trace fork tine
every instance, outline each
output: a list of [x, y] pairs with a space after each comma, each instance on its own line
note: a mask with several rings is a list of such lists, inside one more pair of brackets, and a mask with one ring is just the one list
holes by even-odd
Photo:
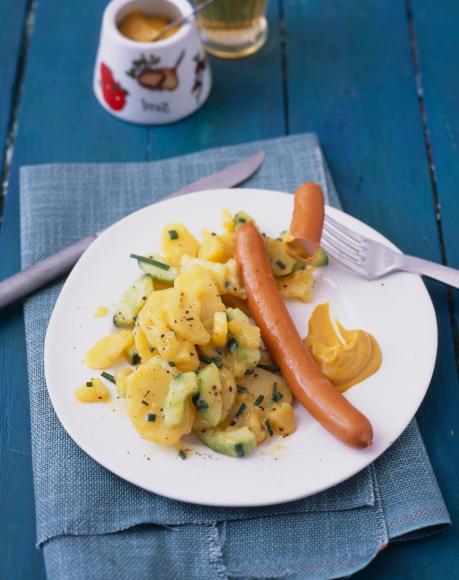
[[322, 237], [322, 241], [325, 242], [335, 249], [335, 251], [345, 256], [356, 264], [361, 266], [363, 262], [361, 255], [352, 251], [352, 249], [347, 246], [328, 234], [328, 232], [323, 232]]
[[322, 235], [324, 238], [328, 238], [329, 241], [332, 242], [343, 250], [344, 253], [349, 252], [351, 257], [358, 259], [365, 259], [365, 253], [358, 248], [349, 243], [345, 238], [338, 235], [332, 230], [324, 229]]
[[354, 251], [359, 253], [364, 252], [365, 248], [364, 245], [357, 242], [352, 238], [345, 234], [344, 234], [333, 226], [326, 222], [325, 222], [323, 231], [328, 233], [331, 237], [338, 240], [345, 246], [353, 249]]
[[325, 221], [325, 225], [330, 226], [337, 230], [343, 234], [350, 238], [361, 246], [366, 244], [366, 238], [356, 232], [345, 226], [333, 218], [326, 214]]
[[340, 249], [335, 246], [327, 241], [323, 239], [322, 245], [329, 255], [330, 255], [345, 266], [354, 271], [360, 274], [364, 274], [365, 272], [363, 267], [352, 259], [349, 259], [346, 255], [342, 253]]

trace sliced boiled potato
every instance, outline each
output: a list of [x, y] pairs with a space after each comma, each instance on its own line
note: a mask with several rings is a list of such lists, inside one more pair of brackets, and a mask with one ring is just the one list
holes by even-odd
[[113, 333], [99, 340], [86, 354], [86, 363], [88, 367], [95, 369], [105, 369], [111, 367], [123, 354], [126, 349], [133, 345], [134, 341], [132, 330], [123, 330], [117, 333]]
[[175, 332], [177, 336], [195, 344], [205, 344], [209, 342], [210, 338], [210, 334], [205, 328], [201, 320], [201, 304], [200, 300], [189, 296], [189, 295], [174, 288], [169, 294], [168, 299], [163, 304], [166, 319], [169, 325]]
[[206, 270], [210, 273], [211, 277], [218, 287], [219, 295], [232, 294], [245, 299], [247, 295], [245, 290], [242, 286], [239, 275], [236, 261], [232, 258], [223, 264], [219, 263], [202, 260], [198, 258], [192, 258], [185, 256], [181, 261], [182, 272], [198, 266]]
[[225, 312], [214, 312], [213, 326], [212, 331], [212, 340], [213, 344], [217, 347], [223, 347], [226, 345], [228, 334], [228, 328], [227, 317]]
[[118, 372], [116, 376], [116, 388], [118, 397], [122, 398], [126, 398], [127, 380], [128, 376], [135, 371], [130, 367], [125, 367]]
[[270, 407], [278, 403], [283, 402], [292, 403], [292, 395], [283, 378], [276, 374], [257, 367], [252, 374], [239, 378], [237, 383], [248, 390], [240, 395], [241, 400], [247, 404], [254, 404], [258, 400], [260, 401], [259, 405], [264, 408]]
[[137, 320], [133, 331], [134, 341], [135, 347], [143, 363], [153, 356], [154, 347], [150, 346], [150, 345], [145, 334], [140, 326], [139, 320]]
[[225, 233], [233, 233], [235, 229], [234, 219], [232, 214], [230, 210], [226, 208], [222, 211], [222, 215], [221, 220], [222, 227]]
[[314, 279], [313, 275], [314, 271], [314, 267], [308, 267], [310, 268], [297, 270], [287, 276], [281, 278], [277, 278], [276, 281], [277, 286], [282, 296], [286, 298], [298, 299], [306, 303], [313, 301], [313, 291], [312, 291]]
[[177, 223], [166, 225], [162, 233], [161, 240], [161, 249], [167, 260], [175, 266], [179, 265], [182, 256], [187, 255], [193, 257], [197, 257], [199, 250], [199, 244], [196, 239], [183, 224]]
[[284, 436], [288, 436], [296, 430], [296, 421], [292, 405], [287, 402], [280, 402], [266, 411], [266, 419], [268, 419], [273, 430], [280, 435]]
[[226, 247], [224, 240], [219, 235], [214, 232], [211, 232], [207, 230], [203, 230], [201, 234], [202, 241], [201, 242], [201, 246], [199, 250], [198, 257], [200, 259], [212, 262], [224, 262], [232, 256], [227, 256]]
[[109, 401], [111, 397], [108, 389], [100, 379], [96, 378], [92, 378], [84, 384], [75, 391], [75, 396], [78, 401], [85, 403], [99, 403]]
[[240, 319], [239, 320], [235, 319], [228, 322], [228, 329], [232, 336], [241, 344], [249, 348], [258, 348], [260, 345], [261, 333], [258, 327], [248, 321]]
[[166, 427], [164, 420], [164, 407], [170, 384], [176, 373], [173, 369], [166, 367], [155, 359], [151, 359], [146, 364], [142, 365], [127, 378], [127, 386], [126, 395], [128, 415], [139, 433], [142, 437], [153, 442], [168, 445], [176, 445], [182, 436], [190, 433], [194, 421], [195, 410], [191, 400], [185, 400], [182, 423], [173, 427]]
[[[220, 297], [218, 287], [209, 269], [203, 267], [199, 264], [194, 263], [184, 269], [176, 281], [176, 288], [191, 298], [200, 301], [201, 307], [200, 318], [205, 329], [210, 333], [212, 332], [214, 316], [214, 312], [225, 312], [225, 307]], [[220, 266], [220, 264], [214, 264]]]

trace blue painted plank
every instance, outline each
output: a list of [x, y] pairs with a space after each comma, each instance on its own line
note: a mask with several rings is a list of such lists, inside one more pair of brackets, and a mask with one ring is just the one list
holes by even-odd
[[[29, 50], [24, 90], [19, 117], [18, 133], [5, 212], [5, 221], [0, 242], [0, 279], [19, 269], [19, 223], [18, 170], [21, 165], [46, 162], [112, 162], [163, 158], [207, 147], [257, 139], [282, 133], [284, 126], [280, 56], [277, 39], [277, 3], [271, 3], [270, 12], [273, 28], [269, 43], [259, 54], [236, 64], [213, 60], [214, 89], [210, 99], [203, 109], [185, 121], [172, 126], [151, 129], [127, 124], [116, 120], [103, 110], [92, 95], [91, 79], [104, 0], [89, 2], [46, 0], [38, 4], [34, 33]], [[3, 532], [0, 536], [0, 577], [10, 580], [45, 577], [41, 555], [33, 547], [35, 532], [30, 457], [30, 442], [24, 337], [21, 308], [16, 306], [0, 314], [0, 361], [3, 371], [0, 375], [0, 512], [2, 516]], [[245, 85], [243, 89], [233, 81], [237, 74]], [[265, 92], [260, 97], [260, 85]]]
[[459, 269], [458, 221], [459, 217], [459, 198], [458, 194], [459, 172], [459, 81], [457, 73], [457, 67], [459, 56], [459, 36], [456, 31], [459, 20], [459, 3], [451, 0], [440, 4], [432, 0], [410, 0], [414, 27], [421, 70], [422, 95], [426, 106], [427, 123], [440, 205], [439, 212], [446, 248], [448, 264]]
[[[406, 251], [437, 261], [441, 257], [417, 96], [404, 2], [386, 2], [371, 0], [350, 3], [343, 0], [331, 0], [325, 3], [312, 0], [287, 0], [285, 4], [287, 36], [288, 94], [289, 124], [291, 132], [315, 130], [322, 142], [346, 210], [380, 230]], [[459, 433], [459, 393], [446, 289], [439, 284], [429, 284], [439, 323], [440, 347], [435, 374], [428, 395], [417, 416], [426, 445], [453, 519], [459, 519], [457, 484], [459, 470], [459, 449], [451, 432]], [[407, 578], [454, 577], [459, 568], [458, 533], [454, 527], [446, 533], [419, 542], [410, 542], [384, 551], [361, 577], [403, 577]], [[432, 10], [438, 9], [438, 33], [442, 34], [443, 21], [449, 20], [451, 36], [455, 21], [450, 3], [442, 3], [442, 10], [431, 1]], [[430, 31], [430, 24], [426, 20], [426, 36]]]
[[0, 0], [0, 22], [9, 24], [3, 27], [0, 36], [0, 158], [3, 162], [7, 137], [10, 125], [12, 109], [15, 93], [16, 84], [21, 44], [24, 28], [25, 18], [28, 4], [27, 0]]

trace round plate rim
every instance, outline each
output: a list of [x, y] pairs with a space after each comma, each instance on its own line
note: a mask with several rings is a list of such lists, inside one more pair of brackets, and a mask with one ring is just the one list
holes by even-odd
[[[409, 275], [419, 280], [420, 288], [425, 294], [426, 303], [430, 308], [430, 314], [433, 320], [435, 332], [432, 338], [432, 352], [430, 368], [425, 384], [420, 390], [416, 408], [405, 422], [398, 436], [382, 447], [378, 455], [373, 457], [353, 471], [329, 484], [325, 485], [305, 494], [289, 495], [268, 501], [257, 502], [199, 501], [182, 495], [155, 490], [142, 484], [111, 466], [99, 458], [95, 457], [88, 445], [82, 444], [78, 441], [78, 435], [68, 428], [61, 416], [59, 402], [48, 385], [50, 372], [49, 361], [53, 359], [49, 356], [50, 343], [55, 314], [65, 293], [65, 288], [78, 274], [80, 266], [84, 261], [88, 251], [95, 245], [103, 242], [106, 235], [121, 224], [148, 210], [153, 206], [158, 207], [178, 198], [167, 198], [141, 208], [120, 219], [98, 234], [96, 239], [80, 258], [68, 276], [53, 308], [46, 332], [44, 344], [44, 371], [47, 390], [54, 410], [63, 428], [75, 443], [92, 459], [117, 476], [149, 492], [156, 493], [170, 499], [193, 504], [214, 507], [229, 507], [233, 508], [258, 507], [276, 505], [298, 500], [317, 494], [333, 487], [351, 478], [365, 469], [391, 446], [406, 429], [418, 410], [428, 390], [434, 371], [438, 347], [438, 324], [434, 307], [429, 294], [421, 277], [411, 274]], [[216, 189], [193, 192], [185, 195], [187, 198], [198, 197], [203, 194], [222, 195], [230, 195], [237, 190], [249, 195], [251, 191], [261, 193], [266, 192], [291, 197], [291, 194], [285, 192], [260, 188], [216, 188]], [[333, 217], [338, 219], [344, 215], [346, 220], [350, 220], [356, 224], [362, 225], [381, 237], [389, 247], [399, 252], [399, 248], [375, 229], [356, 218], [339, 209], [327, 205], [325, 209]]]

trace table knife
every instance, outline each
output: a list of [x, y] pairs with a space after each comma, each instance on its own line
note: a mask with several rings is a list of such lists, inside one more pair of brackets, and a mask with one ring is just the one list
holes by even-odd
[[[83, 239], [38, 262], [32, 266], [0, 282], [0, 309], [28, 295], [52, 281], [69, 272], [84, 252], [103, 231], [90, 235]], [[255, 154], [241, 161], [231, 165], [219, 171], [199, 179], [168, 195], [162, 199], [167, 199], [193, 192], [212, 189], [234, 187], [243, 182], [253, 175], [263, 163], [265, 156], [264, 151], [260, 151]]]

